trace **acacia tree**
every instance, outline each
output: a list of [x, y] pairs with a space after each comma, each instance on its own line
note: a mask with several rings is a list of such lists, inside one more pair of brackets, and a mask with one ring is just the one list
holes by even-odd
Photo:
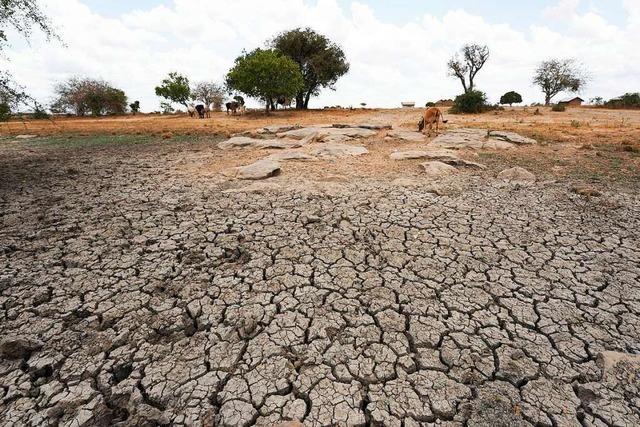
[[302, 29], [298, 28], [278, 34], [269, 45], [293, 60], [298, 66], [303, 78], [304, 85], [295, 95], [297, 109], [307, 109], [311, 96], [317, 96], [324, 87], [335, 90], [334, 86], [338, 79], [349, 71], [349, 64], [343, 51], [340, 47], [325, 36], [317, 33], [309, 28]]
[[575, 93], [582, 89], [587, 84], [587, 77], [586, 73], [576, 61], [572, 59], [552, 59], [543, 62], [539, 65], [534, 74], [533, 83], [541, 88], [545, 96], [545, 105], [550, 105], [552, 98], [563, 91]]
[[304, 86], [304, 81], [297, 64], [289, 58], [274, 50], [257, 49], [249, 53], [245, 53], [236, 59], [234, 67], [230, 70], [226, 78], [226, 83], [229, 88], [261, 100], [265, 102], [267, 115], [270, 107], [278, 96], [292, 96], [299, 92]]
[[140, 108], [140, 101], [137, 100], [135, 101], [129, 105], [129, 107], [131, 110], [133, 115], [135, 115], [139, 112]]
[[461, 82], [465, 93], [474, 91], [474, 81], [476, 76], [489, 59], [490, 53], [489, 49], [486, 45], [470, 44], [463, 46], [459, 53], [455, 54], [448, 63], [449, 75], [458, 78]]
[[197, 82], [191, 90], [191, 97], [194, 101], [197, 100], [204, 102], [207, 106], [214, 105], [213, 109], [217, 111], [221, 109], [224, 98], [225, 92], [223, 87], [213, 82]]
[[72, 77], [66, 81], [56, 84], [54, 90], [57, 96], [56, 100], [52, 104], [51, 109], [56, 112], [72, 112], [80, 116], [90, 113], [95, 116], [106, 114], [124, 114], [127, 106], [127, 97], [123, 91], [114, 87], [106, 81], [88, 78]]
[[514, 91], [510, 91], [506, 93], [500, 98], [500, 104], [507, 104], [510, 106], [515, 103], [520, 103], [524, 100], [522, 100], [522, 96], [518, 93]]
[[160, 86], [155, 87], [155, 91], [156, 95], [163, 98], [170, 103], [177, 103], [182, 105], [187, 109], [189, 106], [188, 102], [191, 98], [191, 92], [188, 78], [176, 72], [170, 72], [167, 78], [163, 79]]

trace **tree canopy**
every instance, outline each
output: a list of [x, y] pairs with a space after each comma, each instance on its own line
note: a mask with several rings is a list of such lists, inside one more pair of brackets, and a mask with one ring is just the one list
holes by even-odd
[[465, 93], [474, 91], [474, 81], [476, 76], [489, 59], [490, 53], [488, 46], [475, 44], [467, 44], [461, 49], [459, 54], [455, 54], [448, 63], [449, 75], [453, 77], [457, 77], [461, 82]]
[[170, 102], [177, 103], [182, 105], [188, 108], [188, 102], [191, 98], [191, 91], [188, 78], [176, 72], [170, 72], [167, 78], [163, 79], [160, 85], [155, 88], [156, 95], [165, 99]]
[[127, 97], [123, 91], [114, 87], [107, 82], [102, 80], [89, 78], [73, 77], [65, 81], [57, 84], [54, 89], [57, 97], [51, 107], [52, 111], [59, 112], [72, 112], [77, 115], [82, 116], [89, 113], [95, 116], [107, 114], [124, 114], [127, 107]]
[[293, 60], [298, 66], [303, 78], [304, 85], [295, 95], [297, 109], [307, 109], [311, 96], [317, 96], [323, 88], [335, 89], [334, 86], [338, 79], [349, 71], [349, 64], [343, 51], [340, 47], [325, 36], [318, 33], [309, 28], [302, 29], [298, 28], [278, 34], [271, 43], [271, 46]]
[[533, 83], [541, 88], [545, 96], [545, 105], [550, 105], [552, 98], [562, 92], [570, 92], [575, 93], [582, 89], [587, 83], [587, 78], [586, 74], [579, 65], [572, 59], [552, 59], [543, 62], [539, 65], [534, 74]]
[[212, 82], [197, 82], [191, 90], [191, 99], [201, 101], [208, 106], [214, 105], [213, 110], [220, 110], [224, 99], [225, 93], [223, 86]]
[[514, 91], [510, 91], [506, 93], [500, 98], [500, 104], [507, 104], [511, 106], [513, 103], [517, 104], [522, 102], [522, 96], [518, 93]]
[[226, 79], [227, 86], [231, 89], [241, 92], [251, 97], [257, 98], [265, 102], [268, 113], [269, 107], [278, 96], [292, 96], [298, 93], [304, 86], [304, 82], [298, 66], [293, 60], [272, 49], [265, 50], [257, 49], [249, 53], [245, 53], [236, 59], [234, 67], [229, 72]]

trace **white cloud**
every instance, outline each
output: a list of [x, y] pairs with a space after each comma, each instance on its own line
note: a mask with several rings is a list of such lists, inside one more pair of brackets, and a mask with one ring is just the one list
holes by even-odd
[[42, 100], [50, 98], [53, 84], [71, 75], [87, 75], [105, 78], [125, 90], [131, 99], [139, 99], [145, 111], [157, 109], [159, 101], [154, 94], [154, 86], [172, 69], [186, 74], [193, 80], [211, 79], [221, 81], [235, 58], [243, 50], [261, 46], [280, 31], [299, 26], [310, 26], [327, 35], [343, 47], [351, 64], [351, 72], [339, 81], [335, 92], [327, 90], [311, 104], [316, 107], [339, 104], [345, 106], [366, 102], [371, 106], [397, 107], [402, 100], [414, 100], [422, 105], [425, 101], [455, 96], [461, 89], [458, 80], [447, 77], [446, 62], [461, 45], [468, 42], [487, 43], [491, 49], [491, 60], [477, 78], [477, 85], [495, 101], [507, 90], [518, 90], [528, 102], [538, 101], [543, 97], [531, 84], [531, 75], [538, 62], [548, 57], [574, 57], [592, 71], [592, 83], [584, 95], [611, 97], [640, 87], [640, 77], [632, 64], [640, 64], [640, 54], [637, 48], [638, 36], [634, 29], [640, 22], [640, 1], [622, 0], [629, 15], [629, 22], [623, 27], [613, 25], [593, 10], [583, 14], [578, 13], [579, 0], [560, 0], [556, 6], [542, 11], [546, 17], [562, 18], [562, 30], [555, 30], [541, 24], [525, 29], [494, 23], [460, 9], [451, 10], [441, 17], [425, 14], [419, 20], [402, 25], [386, 22], [363, 2], [353, 1], [348, 9], [341, 8], [336, 0], [269, 0], [176, 0], [170, 5], [132, 12], [117, 18], [107, 18], [94, 13], [79, 0], [49, 0], [47, 4], [48, 13], [58, 25], [67, 47], [36, 37], [30, 46], [17, 46], [7, 54], [11, 59], [9, 66], [21, 83]]

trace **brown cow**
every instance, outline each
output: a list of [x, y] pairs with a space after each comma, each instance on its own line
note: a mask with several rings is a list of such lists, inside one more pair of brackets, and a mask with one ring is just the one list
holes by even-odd
[[425, 127], [428, 125], [428, 135], [429, 137], [434, 123], [435, 123], [436, 129], [436, 136], [438, 133], [440, 119], [444, 123], [448, 123], [448, 120], [444, 120], [441, 110], [435, 107], [431, 107], [426, 109], [423, 116], [420, 121], [418, 127], [419, 132], [424, 132]]

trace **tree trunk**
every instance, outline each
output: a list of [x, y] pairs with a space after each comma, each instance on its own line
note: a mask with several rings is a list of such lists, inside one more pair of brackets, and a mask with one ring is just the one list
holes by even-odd
[[551, 102], [551, 96], [547, 94], [546, 96], [545, 94], [545, 106], [549, 106]]
[[309, 99], [310, 101], [311, 92], [307, 92], [306, 96], [305, 97], [304, 105], [304, 109], [308, 109]]
[[304, 94], [305, 93], [301, 92], [296, 95], [296, 109], [300, 110], [303, 109], [304, 109]]

